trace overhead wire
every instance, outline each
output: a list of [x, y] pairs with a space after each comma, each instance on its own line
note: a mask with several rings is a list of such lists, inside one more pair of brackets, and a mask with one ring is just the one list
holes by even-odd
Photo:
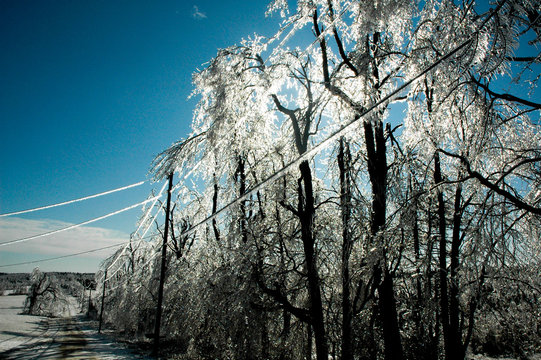
[[[8, 267], [20, 265], [25, 265], [62, 259], [81, 255], [130, 244], [131, 240], [130, 241], [104, 247], [89, 250], [65, 255], [55, 257], [36, 260], [2, 265], [0, 267]], [[35, 208], [25, 212], [42, 210], [42, 209], [54, 207], [76, 202], [109, 194], [141, 185], [146, 181], [138, 183], [93, 195], [65, 202], [47, 206], [48, 207]], [[34, 238], [51, 235], [59, 232], [64, 231], [108, 217], [146, 203], [147, 201], [143, 202], [104, 216], [79, 224], [47, 233], [36, 235]], [[148, 217], [149, 214], [163, 192], [167, 183], [165, 183], [158, 195], [148, 200], [147, 202], [154, 201], [145, 215], [135, 233], [137, 233]], [[5, 243], [5, 245], [23, 241], [31, 240], [31, 237], [28, 238], [20, 239]], [[147, 239], [145, 236], [151, 226], [149, 226], [141, 236], [138, 242]], [[15, 213], [5, 214], [3, 216], [15, 215], [23, 211]], [[152, 221], [156, 218], [154, 217]]]
[[[144, 216], [134, 234], [137, 234], [138, 232], [145, 223], [156, 203], [162, 195], [164, 190], [167, 185], [167, 181], [165, 181], [157, 196], [152, 199], [156, 199], [155, 200], [146, 212]], [[126, 243], [125, 247], [112, 263], [106, 268], [106, 270], [110, 269], [122, 256], [130, 244], [132, 244], [132, 239], [130, 236], [130, 241]], [[133, 243], [140, 243], [143, 239], [150, 228], [154, 220], [160, 212], [160, 209], [154, 216], [147, 227], [144, 233], [140, 237], [140, 239]]]
[[[144, 241], [145, 239], [154, 237], [157, 234], [145, 237], [144, 235], [139, 239], [135, 241], [130, 240], [130, 241], [126, 243], [126, 245], [122, 251], [122, 252], [118, 254], [113, 262], [109, 265], [106, 268], [107, 271], [113, 267], [113, 265], [117, 263], [121, 259], [129, 245], [135, 245], [140, 243]], [[123, 267], [119, 266], [112, 274], [108, 274], [106, 281], [114, 276]], [[154, 220], [161, 211], [160, 209], [155, 215], [144, 234], [146, 235]], [[103, 274], [98, 281], [101, 282], [103, 279], [103, 275], [104, 277], [105, 273], [104, 271]]]
[[[107, 271], [112, 268], [114, 264], [120, 260], [125, 251], [128, 247], [129, 245], [138, 244], [144, 240], [144, 239], [149, 238], [156, 236], [157, 235], [153, 235], [146, 237], [145, 236], [149, 230], [157, 216], [163, 211], [163, 208], [160, 208], [149, 223], [145, 231], [140, 239], [134, 242], [128, 242], [123, 250], [110, 265], [106, 267]], [[112, 274], [108, 274], [107, 278], [104, 280], [106, 281], [114, 276], [122, 267], [120, 265]], [[99, 282], [103, 281], [103, 276], [105, 275], [105, 271], [102, 277], [100, 277]], [[165, 184], [167, 185], [167, 181]]]
[[[83, 255], [89, 253], [91, 253], [112, 248], [119, 247], [128, 243], [130, 243], [125, 241], [119, 243], [107, 246], [83, 251], [54, 257], [28, 261], [3, 265], [0, 265], [0, 267], [10, 267], [14, 266], [31, 264], [44, 262], [56, 260]], [[153, 237], [156, 235], [152, 235], [141, 239], [141, 240]]]
[[[107, 291], [111, 291], [121, 286], [125, 283], [127, 283], [134, 275], [135, 277], [135, 273], [132, 273], [131, 275], [125, 278], [113, 287], [108, 289], [107, 290]], [[139, 267], [143, 268], [148, 265], [152, 261], [159, 255], [162, 253], [158, 251], [157, 251], [142, 265]], [[109, 274], [105, 281], [108, 281], [112, 279], [114, 275], [118, 272], [118, 268], [113, 274], [109, 276]], [[103, 279], [99, 282], [103, 283]]]
[[155, 200], [158, 197], [154, 197], [138, 203], [110, 213], [99, 217], [76, 224], [68, 226], [64, 228], [59, 229], [36, 235], [30, 236], [23, 238], [7, 241], [1, 242], [0, 247], [23, 242], [36, 239], [38, 238], [45, 237], [62, 232], [93, 223], [107, 218], [118, 214], [132, 209], [147, 203]]
[[10, 267], [15, 266], [32, 264], [50, 261], [68, 258], [86, 254], [96, 252], [107, 249], [118, 247], [125, 244], [125, 242], [121, 242], [123, 243], [118, 243], [116, 244], [103, 247], [89, 250], [70, 254], [54, 257], [36, 260], [16, 263], [13, 263], [4, 265], [0, 265], [0, 268], [5, 267]]
[[[165, 181], [156, 198], [152, 204], [147, 211], [140, 223], [134, 234], [138, 234], [137, 233], [143, 225], [148, 217], [151, 211], [160, 197], [161, 197], [167, 185], [167, 182]], [[144, 237], [146, 233], [146, 231], [145, 230], [145, 233], [141, 236]]]
[[[107, 273], [107, 277], [104, 281], [105, 271], [112, 268], [121, 258], [130, 243], [127, 243], [123, 250], [115, 259], [111, 264], [107, 266], [103, 272], [101, 277], [96, 281], [101, 282], [106, 281], [112, 278], [116, 273], [123, 268], [119, 266], [112, 274]], [[195, 171], [203, 161], [206, 156], [206, 154], [193, 165], [188, 172], [184, 173], [182, 177], [178, 181], [177, 185], [175, 185], [171, 191], [172, 193], [181, 186], [183, 181]], [[165, 209], [160, 208], [149, 223], [145, 231], [142, 236], [143, 238], [149, 230], [159, 213]], [[166, 180], [160, 191], [158, 195], [160, 198], [168, 183]], [[156, 200], [150, 208], [145, 217], [146, 218], [150, 211], [154, 206]], [[139, 230], [144, 221], [142, 221], [135, 233]], [[214, 147], [216, 148], [222, 143], [218, 141], [218, 144]], [[138, 243], [141, 241], [139, 240], [133, 243]], [[158, 254], [159, 252], [155, 253]]]
[[79, 198], [71, 200], [49, 205], [34, 208], [30, 209], [13, 212], [8, 213], [0, 214], [0, 217], [4, 217], [18, 215], [38, 211], [52, 208], [66, 205], [87, 200], [95, 198], [125, 190], [139, 186], [145, 183], [147, 181], [143, 181], [118, 188], [100, 193]]
[[[183, 174], [171, 191], [173, 192], [183, 185], [187, 178], [195, 171], [196, 171], [210, 152], [206, 152], [193, 166], [191, 166], [189, 170]], [[128, 243], [123, 250], [109, 266], [107, 266], [106, 270], [109, 270], [116, 262], [120, 260], [129, 243]], [[162, 209], [156, 213], [146, 229], [142, 236], [144, 237], [152, 225], [152, 224], [155, 219], [163, 209]], [[226, 139], [220, 139], [212, 149], [216, 149], [224, 143]], [[160, 191], [158, 195], [160, 198], [167, 184], [166, 180]], [[120, 266], [113, 274], [109, 274], [105, 280], [106, 281], [109, 279], [121, 269]], [[99, 283], [103, 281], [104, 272], [102, 276], [99, 280]], [[136, 233], [144, 222], [143, 220], [136, 231]], [[155, 203], [154, 204], [148, 209], [152, 209]], [[238, 122], [235, 126], [239, 126]]]

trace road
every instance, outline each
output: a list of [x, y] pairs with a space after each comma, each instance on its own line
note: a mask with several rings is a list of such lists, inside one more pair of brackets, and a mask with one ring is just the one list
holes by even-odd
[[132, 353], [122, 345], [114, 342], [109, 338], [99, 334], [83, 322], [81, 315], [68, 314], [61, 318], [50, 318], [35, 316], [21, 315], [22, 305], [25, 296], [0, 296], [0, 359], [19, 359], [23, 360], [38, 359], [115, 359], [123, 360], [146, 359], [146, 357]]

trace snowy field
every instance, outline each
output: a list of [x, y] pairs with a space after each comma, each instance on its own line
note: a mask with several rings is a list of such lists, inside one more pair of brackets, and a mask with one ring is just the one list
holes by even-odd
[[30, 345], [46, 331], [47, 322], [44, 318], [37, 316], [27, 316], [19, 315], [22, 309], [25, 296], [19, 295], [15, 296], [0, 296], [0, 354], [9, 349], [17, 347]]
[[21, 315], [25, 296], [0, 296], [0, 359], [125, 359], [146, 359], [146, 357], [132, 353], [122, 345], [115, 342], [104, 336], [97, 334], [96, 330], [89, 327], [82, 319], [80, 315], [73, 316], [75, 310], [61, 318], [50, 318], [37, 316]]

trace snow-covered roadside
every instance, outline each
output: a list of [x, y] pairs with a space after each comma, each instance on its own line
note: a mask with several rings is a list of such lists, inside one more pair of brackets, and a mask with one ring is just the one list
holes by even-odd
[[117, 343], [112, 339], [96, 333], [96, 328], [92, 328], [88, 322], [82, 321], [82, 315], [73, 316], [76, 312], [76, 302], [72, 298], [70, 309], [63, 318], [50, 318], [38, 316], [21, 315], [25, 296], [0, 296], [0, 359], [33, 359], [42, 357], [53, 358], [86, 359], [117, 359], [121, 360], [144, 359], [149, 357], [136, 354], [131, 351], [122, 344]]
[[22, 311], [24, 302], [26, 296], [22, 295], [16, 295], [14, 296], [0, 296], [0, 354], [5, 351], [19, 346], [26, 345], [37, 341], [37, 339], [47, 331], [48, 324], [45, 318], [40, 316], [20, 315]]
[[[475, 355], [467, 356], [467, 360], [518, 360], [515, 358], [509, 357], [501, 358], [503, 357], [495, 358], [484, 355], [478, 354], [479, 355]], [[528, 356], [528, 360], [541, 360], [541, 354], [536, 354], [529, 357]]]
[[96, 328], [92, 322], [86, 321], [82, 318], [82, 314], [73, 318], [78, 320], [77, 324], [79, 333], [82, 333], [87, 341], [87, 348], [95, 354], [99, 354], [100, 359], [110, 360], [117, 359], [121, 360], [142, 359], [152, 359], [146, 355], [136, 354], [125, 345], [121, 343], [116, 342], [113, 337], [102, 334], [98, 334]]

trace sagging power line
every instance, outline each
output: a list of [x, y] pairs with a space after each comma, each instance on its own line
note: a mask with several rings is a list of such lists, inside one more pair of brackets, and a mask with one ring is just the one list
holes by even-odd
[[89, 224], [93, 223], [118, 214], [132, 209], [150, 202], [160, 197], [157, 196], [138, 203], [110, 213], [102, 216], [63, 228], [40, 234], [18, 239], [6, 241], [0, 243], [0, 247], [23, 242], [49, 236]]
[[[164, 182], [164, 184], [156, 197], [154, 197], [155, 200], [146, 212], [138, 227], [129, 241], [116, 258], [107, 268], [108, 271], [122, 256], [126, 250], [128, 246], [132, 243], [131, 241], [133, 237], [137, 234], [148, 218], [157, 201], [162, 195], [167, 185], [167, 182]], [[159, 214], [160, 210], [159, 209], [151, 220], [143, 233], [137, 243], [143, 240], [152, 225], [153, 222]]]
[[87, 200], [99, 197], [139, 186], [145, 183], [147, 181], [142, 181], [137, 183], [136, 183], [122, 187], [96, 194], [75, 199], [58, 203], [30, 209], [13, 212], [10, 213], [0, 214], [0, 217], [4, 217], [18, 215], [38, 211], [52, 208], [66, 205]]
[[147, 236], [141, 238], [135, 242], [130, 241], [126, 241], [104, 247], [96, 248], [91, 249], [79, 252], [49, 258], [45, 258], [36, 260], [14, 263], [4, 265], [0, 265], [0, 268], [5, 267], [10, 267], [15, 266], [32, 264], [45, 262], [59, 260], [66, 258], [79, 256], [104, 250], [122, 246], [141, 242], [145, 240], [156, 236], [156, 234], [151, 235]]
[[89, 250], [70, 254], [54, 257], [30, 261], [15, 263], [3, 265], [0, 265], [0, 268], [7, 267], [32, 264], [50, 261], [58, 260], [82, 255], [99, 251], [114, 248], [126, 244], [123, 242], [99, 248]]

